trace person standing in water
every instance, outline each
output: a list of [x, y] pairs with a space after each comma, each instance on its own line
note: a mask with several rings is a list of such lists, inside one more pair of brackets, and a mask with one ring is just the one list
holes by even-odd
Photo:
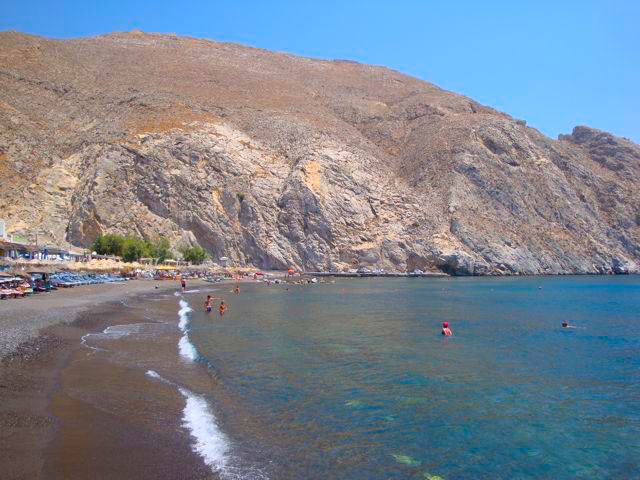
[[204, 304], [205, 309], [207, 313], [210, 313], [212, 309], [212, 299], [211, 295], [207, 295], [207, 297]]
[[239, 294], [240, 293], [240, 289], [239, 285], [236, 285], [234, 292], [235, 290], [235, 294]]
[[450, 336], [452, 335], [452, 331], [450, 330], [448, 322], [444, 322], [443, 321], [441, 334], [444, 336]]
[[225, 312], [226, 308], [224, 301], [221, 301], [219, 308], [219, 312], [221, 316], [223, 316]]
[[186, 281], [182, 276], [181, 279], [181, 284], [182, 292], [185, 292], [186, 288]]

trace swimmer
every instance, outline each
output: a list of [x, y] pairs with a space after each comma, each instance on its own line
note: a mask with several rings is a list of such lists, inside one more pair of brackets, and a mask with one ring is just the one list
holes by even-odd
[[224, 315], [226, 307], [224, 303], [224, 301], [221, 301], [219, 308], [219, 312], [221, 316]]
[[240, 289], [239, 285], [236, 285], [234, 292], [235, 290], [235, 294], [239, 294], [240, 293]]
[[571, 325], [569, 325], [567, 320], [563, 320], [562, 323], [562, 327], [564, 328], [577, 329], [578, 327]]
[[204, 304], [205, 309], [207, 313], [211, 312], [212, 308], [212, 300], [211, 295], [207, 295], [207, 297]]
[[452, 335], [452, 331], [450, 330], [448, 322], [444, 322], [443, 321], [441, 334], [444, 336], [450, 336]]

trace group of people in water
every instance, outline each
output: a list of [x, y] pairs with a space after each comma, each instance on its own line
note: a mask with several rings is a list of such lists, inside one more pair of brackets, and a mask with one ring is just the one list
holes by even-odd
[[[213, 297], [208, 294], [204, 302], [204, 308], [207, 313], [211, 313], [213, 306], [213, 301], [218, 299], [220, 302], [218, 309], [220, 316], [223, 316], [227, 308], [223, 299], [218, 297]], [[182, 277], [180, 281], [181, 283], [181, 287], [183, 294], [186, 290], [186, 280]], [[237, 284], [234, 289], [234, 294], [240, 294], [240, 288]]]
[[[226, 306], [222, 298], [215, 298], [208, 294], [204, 303], [204, 308], [207, 313], [210, 313], [212, 310], [212, 306], [213, 300], [219, 299], [221, 301], [218, 308], [220, 316], [223, 316], [226, 310]], [[235, 295], [240, 293], [240, 288], [237, 284], [234, 290]]]
[[[450, 328], [449, 327], [449, 323], [447, 322], [443, 322], [442, 325], [441, 335], [446, 336], [452, 336], [452, 332]], [[568, 320], [563, 320], [562, 323], [562, 327], [565, 328], [579, 328], [568, 324]]]
[[[204, 303], [204, 308], [207, 313], [211, 312], [213, 307], [212, 306], [213, 300], [219, 299], [221, 301], [218, 308], [220, 316], [223, 316], [226, 310], [226, 306], [222, 298], [215, 298], [208, 294]], [[441, 335], [447, 337], [452, 336], [452, 332], [447, 321], [442, 323]], [[567, 320], [562, 320], [562, 328], [577, 328], [577, 327], [570, 325]], [[186, 289], [186, 283], [185, 279], [181, 279], [181, 285], [183, 293]], [[234, 289], [235, 294], [240, 294], [240, 288], [237, 284]]]

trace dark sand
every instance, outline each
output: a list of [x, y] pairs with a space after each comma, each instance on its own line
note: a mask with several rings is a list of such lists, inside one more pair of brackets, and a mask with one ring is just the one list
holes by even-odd
[[[5, 300], [0, 300], [0, 358], [5, 358], [13, 353], [26, 342], [40, 336], [40, 332], [48, 327], [65, 322], [70, 322], [93, 305], [98, 305], [110, 302], [125, 301], [140, 294], [177, 289], [177, 283], [173, 281], [159, 281], [134, 280], [123, 283], [115, 283], [99, 285], [92, 285], [61, 289], [51, 292], [32, 295], [24, 298]], [[22, 350], [20, 358], [29, 352]]]
[[[106, 362], [98, 355], [91, 357], [90, 352], [80, 341], [85, 334], [99, 332], [112, 325], [150, 321], [140, 316], [143, 309], [129, 307], [147, 305], [162, 292], [178, 290], [176, 282], [131, 281], [124, 285], [104, 285], [81, 287], [0, 303], [0, 336], [20, 330], [16, 338], [27, 336], [27, 341], [13, 346], [0, 362], [0, 470], [2, 479], [27, 479], [50, 478], [71, 479], [126, 478], [147, 479], [215, 478], [208, 467], [190, 450], [188, 435], [179, 425], [182, 403], [177, 392], [161, 383], [144, 381], [144, 371]], [[190, 285], [208, 285], [203, 282], [191, 282]]]

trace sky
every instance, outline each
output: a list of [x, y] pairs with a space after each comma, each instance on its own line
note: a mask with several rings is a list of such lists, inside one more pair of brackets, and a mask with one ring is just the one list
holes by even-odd
[[640, 142], [640, 0], [444, 1], [427, 0], [365, 1], [226, 1], [208, 0], [156, 1], [0, 0], [0, 30], [14, 30], [55, 38], [74, 38], [135, 29], [147, 32], [163, 32], [242, 44], [322, 59], [345, 59], [385, 66], [436, 84], [442, 88], [463, 94], [527, 122], [531, 126], [554, 138], [578, 125], [588, 125]]

